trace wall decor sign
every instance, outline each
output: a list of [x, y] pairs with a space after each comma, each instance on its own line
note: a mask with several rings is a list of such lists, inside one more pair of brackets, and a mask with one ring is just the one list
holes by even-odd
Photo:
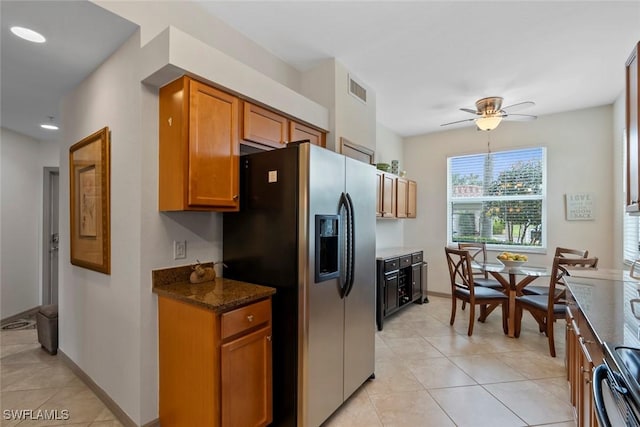
[[110, 275], [110, 135], [109, 128], [105, 127], [71, 146], [69, 150], [70, 190], [70, 262], [75, 265]]
[[593, 193], [584, 192], [582, 193], [568, 193], [565, 195], [566, 203], [566, 220], [594, 220], [594, 198]]

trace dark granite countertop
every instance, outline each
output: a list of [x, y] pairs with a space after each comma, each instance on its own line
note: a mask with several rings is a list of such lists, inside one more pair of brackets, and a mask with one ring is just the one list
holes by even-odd
[[[190, 283], [189, 276], [192, 270], [190, 265], [152, 271], [153, 292], [161, 296], [172, 298], [202, 307], [220, 313], [270, 296], [277, 292], [275, 288], [219, 277], [212, 281], [195, 284]], [[210, 262], [203, 266], [212, 266]]]
[[636, 311], [640, 317], [640, 281], [630, 278], [627, 272], [607, 270], [592, 274], [571, 272], [571, 276], [566, 277], [566, 281], [581, 310], [584, 314], [591, 328], [601, 343], [608, 342], [635, 347], [640, 347], [640, 319], [633, 315], [631, 304], [636, 304]]

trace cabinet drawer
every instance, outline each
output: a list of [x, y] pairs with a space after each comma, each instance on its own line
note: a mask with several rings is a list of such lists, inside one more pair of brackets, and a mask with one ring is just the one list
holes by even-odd
[[410, 266], [411, 266], [412, 258], [411, 254], [407, 256], [404, 256], [399, 258], [400, 268], [404, 268]]
[[423, 253], [421, 252], [417, 252], [419, 253], [413, 253], [411, 257], [412, 257], [412, 264], [414, 264], [421, 263], [423, 260]]
[[397, 258], [392, 258], [394, 259], [389, 259], [384, 261], [384, 271], [385, 273], [397, 270], [399, 267], [399, 259]]
[[237, 334], [261, 324], [270, 322], [271, 312], [270, 300], [265, 300], [243, 307], [239, 308], [221, 315], [221, 336], [223, 340], [229, 337]]

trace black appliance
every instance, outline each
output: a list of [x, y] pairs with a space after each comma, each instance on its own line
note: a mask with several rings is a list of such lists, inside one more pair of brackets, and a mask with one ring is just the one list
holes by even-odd
[[601, 427], [612, 427], [623, 426], [640, 427], [640, 349], [621, 345], [616, 345], [609, 343], [604, 343], [604, 363], [595, 368], [592, 381], [595, 407], [598, 420]]

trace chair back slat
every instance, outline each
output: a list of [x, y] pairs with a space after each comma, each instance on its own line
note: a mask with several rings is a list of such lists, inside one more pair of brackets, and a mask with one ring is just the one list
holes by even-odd
[[455, 293], [456, 289], [462, 289], [470, 292], [470, 295], [474, 296], [474, 286], [472, 268], [472, 258], [469, 251], [445, 247], [445, 252], [449, 269], [452, 292]]
[[[485, 242], [461, 242], [457, 244], [459, 250], [467, 250], [469, 253], [472, 260], [480, 264], [486, 263], [487, 254]], [[472, 269], [472, 274], [481, 277], [488, 279], [488, 274], [486, 271], [476, 270]]]
[[561, 256], [556, 256], [553, 263], [550, 284], [548, 306], [550, 313], [553, 311], [554, 304], [566, 304], [566, 285], [563, 279], [566, 276], [570, 276], [571, 268], [597, 268], [598, 261], [598, 257], [586, 258], [568, 258]]
[[557, 247], [556, 246], [555, 257], [570, 258], [588, 258], [588, 250], [576, 249]]

